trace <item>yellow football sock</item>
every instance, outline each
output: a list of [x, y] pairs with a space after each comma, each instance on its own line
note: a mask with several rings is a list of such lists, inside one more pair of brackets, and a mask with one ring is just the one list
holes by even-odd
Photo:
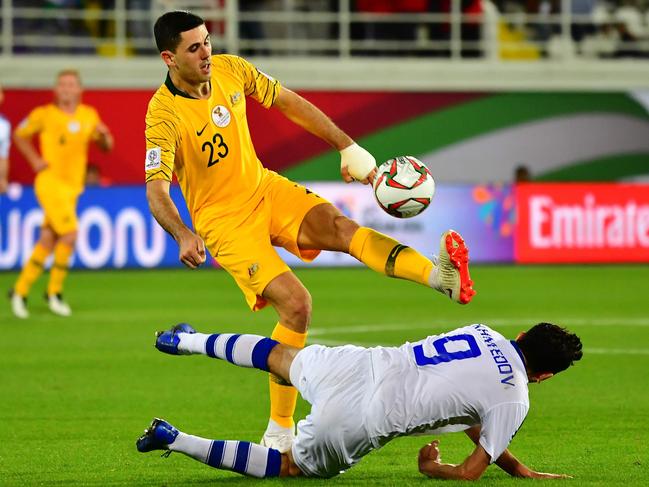
[[45, 261], [51, 252], [47, 248], [40, 244], [36, 244], [29, 259], [24, 266], [14, 287], [14, 291], [19, 295], [23, 297], [27, 296], [33, 284], [43, 272]]
[[[269, 378], [270, 394], [270, 418], [284, 428], [291, 428], [294, 426], [293, 415], [295, 410], [297, 398], [297, 391], [294, 387], [287, 385], [275, 375], [270, 374]], [[283, 344], [298, 348], [302, 348], [305, 346], [307, 334], [296, 332], [277, 322], [272, 334], [271, 338]]]
[[50, 277], [47, 290], [47, 295], [61, 294], [63, 290], [63, 282], [68, 273], [69, 263], [70, 258], [74, 250], [74, 248], [66, 244], [58, 243], [54, 250], [54, 259], [52, 267], [50, 271]]
[[415, 250], [398, 242], [387, 236], [367, 227], [362, 227], [357, 230], [352, 239], [349, 252], [350, 254], [373, 270], [391, 277], [405, 279], [429, 286], [429, 276], [434, 266], [433, 262]]

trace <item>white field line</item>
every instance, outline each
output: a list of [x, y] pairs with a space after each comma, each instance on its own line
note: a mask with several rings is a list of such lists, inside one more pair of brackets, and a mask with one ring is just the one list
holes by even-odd
[[[313, 337], [319, 336], [336, 335], [348, 333], [365, 333], [387, 331], [402, 331], [439, 328], [443, 324], [432, 321], [425, 323], [389, 323], [373, 325], [356, 325], [320, 328], [315, 324], [309, 331], [309, 335]], [[649, 318], [637, 318], [610, 317], [593, 319], [573, 318], [552, 319], [548, 321], [564, 326], [621, 326], [642, 327], [649, 326]], [[480, 323], [495, 327], [502, 326], [515, 326], [525, 329], [543, 320], [537, 317], [535, 318], [494, 318], [481, 320]], [[468, 322], [463, 325], [474, 324]], [[459, 322], [456, 326], [463, 326]]]
[[[345, 333], [357, 333], [368, 335], [372, 333], [387, 331], [406, 331], [417, 329], [434, 328], [429, 324], [411, 324], [407, 325], [399, 324], [384, 324], [382, 325], [362, 325], [310, 330], [309, 337], [314, 339], [309, 342], [314, 343], [331, 346], [339, 346], [348, 344], [351, 342], [338, 339], [323, 338], [329, 335], [345, 335]], [[585, 348], [584, 353], [589, 354], [626, 355], [649, 355], [649, 349], [644, 348], [632, 348], [628, 349], [618, 348]], [[589, 325], [594, 321], [600, 324], [595, 326], [619, 325], [619, 321], [614, 318], [594, 320], [572, 320], [568, 319], [559, 321], [563, 324], [570, 325], [575, 325], [577, 321], [588, 321]], [[388, 346], [401, 344], [390, 344], [366, 341], [353, 340], [351, 343], [355, 345], [368, 347], [380, 345]], [[488, 321], [503, 326], [505, 321], [510, 321], [509, 325], [513, 325], [520, 326], [521, 323], [530, 322], [535, 320], [499, 320], [497, 319]], [[627, 320], [627, 325], [634, 321], [634, 326], [649, 326], [649, 320], [639, 319]]]

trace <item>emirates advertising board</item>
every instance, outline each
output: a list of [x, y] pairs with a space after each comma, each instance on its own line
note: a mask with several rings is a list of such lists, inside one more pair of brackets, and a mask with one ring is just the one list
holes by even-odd
[[515, 261], [523, 263], [563, 263], [649, 262], [649, 184], [567, 184], [519, 184], [515, 190], [518, 219], [515, 235]]
[[[358, 222], [389, 235], [429, 256], [438, 252], [440, 233], [451, 227], [462, 233], [470, 247], [471, 260], [475, 263], [588, 263], [649, 262], [649, 184], [541, 184], [531, 183], [520, 185], [438, 185], [432, 204], [425, 212], [411, 219], [398, 219], [385, 214], [375, 202], [370, 188], [340, 183], [305, 183], [308, 187], [333, 203], [345, 214]], [[176, 242], [150, 216], [143, 186], [89, 187], [79, 200], [79, 232], [76, 251], [72, 261], [73, 267], [86, 269], [179, 267]], [[31, 187], [12, 184], [9, 191], [0, 197], [0, 270], [18, 270], [28, 258], [38, 235], [43, 216]], [[324, 252], [309, 266], [346, 266], [361, 265], [354, 259], [341, 253]], [[171, 195], [186, 223], [191, 224], [179, 187], [172, 186]], [[280, 255], [292, 266], [303, 265], [296, 257], [279, 248]], [[210, 258], [205, 267], [218, 267], [218, 262]]]

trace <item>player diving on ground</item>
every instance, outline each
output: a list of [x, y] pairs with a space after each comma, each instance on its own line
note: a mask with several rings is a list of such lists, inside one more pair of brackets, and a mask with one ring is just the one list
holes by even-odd
[[475, 324], [399, 346], [366, 348], [350, 345], [331, 348], [313, 344], [300, 350], [261, 336], [244, 334], [199, 334], [188, 324], [177, 325], [168, 331], [157, 333], [156, 348], [168, 354], [200, 354], [227, 361], [240, 367], [252, 367], [275, 374], [294, 386], [312, 407], [306, 418], [298, 423], [296, 437], [289, 452], [282, 453], [275, 449], [243, 441], [209, 440], [181, 432], [163, 419], [155, 419], [137, 442], [139, 452], [158, 450], [178, 451], [213, 467], [260, 478], [282, 476], [332, 477], [358, 463], [362, 457], [400, 436], [464, 431], [477, 446], [461, 464], [442, 463], [437, 439], [421, 448], [418, 460], [420, 472], [432, 478], [476, 480], [492, 462], [514, 477], [539, 478], [563, 478], [567, 476], [534, 471], [517, 459], [507, 448], [529, 411], [528, 382], [541, 382], [566, 369], [583, 356], [580, 338], [555, 324], [540, 323], [510, 341], [486, 325]]

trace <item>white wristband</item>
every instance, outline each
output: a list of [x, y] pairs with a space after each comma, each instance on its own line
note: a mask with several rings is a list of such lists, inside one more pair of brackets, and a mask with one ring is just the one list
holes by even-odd
[[349, 174], [355, 179], [360, 181], [366, 178], [376, 166], [376, 160], [369, 152], [354, 142], [353, 144], [340, 151], [341, 157], [341, 168], [347, 167]]

